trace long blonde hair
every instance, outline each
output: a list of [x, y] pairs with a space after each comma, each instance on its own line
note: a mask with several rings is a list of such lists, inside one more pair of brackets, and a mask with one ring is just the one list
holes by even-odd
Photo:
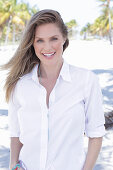
[[20, 77], [30, 72], [36, 64], [40, 62], [39, 58], [36, 56], [33, 45], [34, 40], [35, 36], [35, 31], [36, 27], [46, 23], [56, 23], [58, 27], [59, 27], [62, 34], [66, 39], [66, 40], [63, 47], [63, 52], [67, 47], [69, 43], [67, 27], [65, 25], [60, 15], [57, 11], [53, 10], [46, 9], [38, 12], [32, 17], [26, 27], [24, 32], [20, 43], [14, 55], [9, 61], [9, 62], [0, 67], [3, 69], [1, 70], [8, 70], [8, 73], [4, 87], [6, 92], [6, 101], [9, 102], [9, 100], [11, 93]]

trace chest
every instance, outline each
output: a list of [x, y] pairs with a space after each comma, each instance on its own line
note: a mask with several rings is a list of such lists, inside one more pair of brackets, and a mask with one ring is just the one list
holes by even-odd
[[47, 80], [41, 79], [40, 83], [46, 90], [46, 102], [48, 109], [49, 107], [49, 98], [52, 91], [56, 83], [57, 79]]
[[[61, 130], [64, 126], [65, 127], [73, 129], [74, 126], [76, 130], [77, 128], [83, 124], [85, 115], [84, 112], [84, 105], [83, 100], [84, 100], [82, 91], [80, 90], [76, 87], [72, 88], [71, 84], [65, 83], [60, 83], [60, 80], [55, 86], [55, 82], [50, 84], [44, 88], [41, 88], [37, 86], [38, 85], [33, 83], [30, 85], [26, 84], [26, 88], [21, 88], [19, 89], [18, 98], [21, 104], [21, 108], [18, 111], [19, 118], [23, 128], [27, 131], [33, 129], [37, 129], [37, 125], [39, 130], [40, 129], [42, 120], [44, 120], [44, 122], [48, 124], [49, 122], [49, 126], [51, 130], [59, 124], [59, 127], [61, 124]], [[50, 102], [50, 105], [48, 105], [49, 109], [47, 109], [46, 105], [49, 104]], [[31, 127], [30, 125], [29, 127], [30, 122], [33, 122]], [[28, 90], [29, 92], [29, 98], [28, 95]], [[49, 120], [48, 118], [47, 114], [48, 116], [49, 114]]]

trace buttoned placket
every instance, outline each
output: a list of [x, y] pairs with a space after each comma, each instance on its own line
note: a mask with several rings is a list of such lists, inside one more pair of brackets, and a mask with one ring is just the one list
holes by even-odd
[[48, 150], [49, 136], [49, 110], [51, 109], [48, 109], [51, 107], [55, 100], [55, 89], [59, 81], [59, 76], [54, 87], [50, 94], [49, 99], [49, 108], [48, 108], [46, 103], [46, 99], [47, 93], [45, 87], [40, 84], [38, 79], [37, 76], [37, 67], [36, 65], [34, 72], [32, 76], [32, 78], [37, 85], [39, 86], [40, 90], [40, 101], [39, 99], [41, 110], [41, 141], [40, 145], [41, 143], [40, 150], [40, 170], [45, 170], [46, 168], [47, 158], [48, 154]]
[[40, 90], [39, 93], [41, 94], [39, 95], [40, 99], [39, 99], [41, 110], [41, 138], [40, 145], [41, 143], [40, 148], [40, 168], [38, 169], [43, 170], [45, 170], [46, 163], [47, 157], [48, 140], [48, 115], [49, 109], [47, 108], [46, 99], [46, 90], [39, 82], [37, 75], [37, 70], [38, 64], [35, 68], [33, 73], [32, 76], [33, 81], [34, 81]]
[[55, 90], [56, 86], [58, 83], [58, 78], [57, 81], [49, 97], [49, 108], [48, 107], [47, 109], [46, 99], [47, 93], [45, 88], [41, 85], [40, 84], [41, 94], [40, 102], [41, 110], [42, 117], [41, 124], [41, 146], [40, 151], [41, 149], [40, 156], [40, 170], [45, 170], [46, 168], [47, 159], [48, 151], [49, 135], [49, 110], [51, 109], [49, 109], [51, 107], [55, 100]]
[[42, 117], [41, 115], [41, 139], [40, 154], [40, 170], [45, 170], [46, 163], [47, 157], [48, 140], [48, 115], [49, 109], [47, 108], [46, 101], [46, 89], [42, 86], [40, 84], [41, 92], [40, 99], [41, 113]]

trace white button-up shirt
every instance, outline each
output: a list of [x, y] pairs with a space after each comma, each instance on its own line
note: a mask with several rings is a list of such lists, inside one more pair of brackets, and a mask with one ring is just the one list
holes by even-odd
[[70, 65], [64, 61], [63, 65], [56, 83], [50, 95], [49, 100], [49, 108], [47, 107], [46, 102], [46, 90], [39, 82], [37, 74], [38, 64], [34, 67], [32, 71], [20, 78], [16, 85], [14, 92], [10, 99], [9, 106], [9, 128], [11, 137], [18, 137], [23, 145], [22, 150], [21, 148], [19, 159], [23, 161], [27, 168], [27, 170], [82, 170], [84, 163], [86, 155], [85, 155], [83, 143], [84, 139], [84, 132], [89, 137], [100, 137], [105, 134], [104, 123], [104, 115], [102, 105], [102, 97], [98, 79], [96, 75], [91, 71]]

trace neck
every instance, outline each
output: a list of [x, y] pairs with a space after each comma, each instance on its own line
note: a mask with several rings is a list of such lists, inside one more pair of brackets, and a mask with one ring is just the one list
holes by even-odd
[[62, 60], [54, 65], [49, 66], [51, 65], [47, 65], [40, 63], [40, 73], [39, 74], [41, 78], [46, 79], [50, 79], [57, 78], [59, 74], [63, 63], [63, 58]]

